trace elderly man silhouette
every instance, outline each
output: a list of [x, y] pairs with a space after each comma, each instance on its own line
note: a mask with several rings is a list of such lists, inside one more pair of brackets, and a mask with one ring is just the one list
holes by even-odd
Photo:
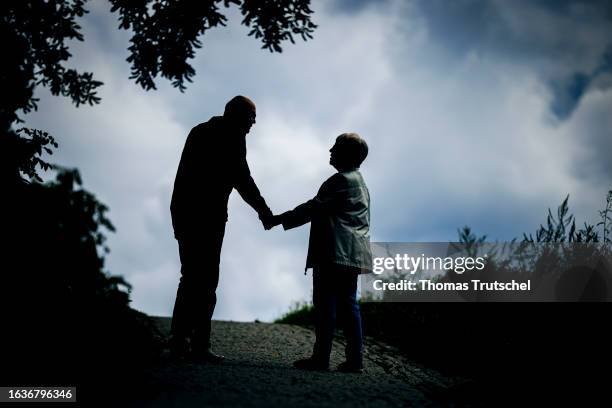
[[363, 367], [362, 358], [363, 339], [360, 310], [356, 298], [358, 274], [372, 271], [372, 258], [370, 246], [370, 195], [359, 169], [368, 154], [368, 145], [357, 133], [346, 133], [337, 137], [335, 144], [330, 150], [330, 164], [339, 171], [324, 182], [315, 197], [292, 210], [273, 217], [271, 225], [282, 224], [285, 230], [311, 223], [306, 269], [313, 268], [313, 298], [316, 339], [311, 357], [293, 362], [296, 368], [311, 370], [328, 370], [336, 315], [343, 321], [346, 340], [346, 361], [337, 367], [340, 372], [361, 372]]
[[220, 255], [227, 219], [227, 206], [230, 193], [235, 188], [241, 196], [257, 213], [268, 230], [272, 214], [251, 176], [246, 157], [246, 147], [245, 138], [256, 121], [256, 106], [248, 97], [236, 96], [226, 104], [223, 116], [216, 116], [196, 126], [190, 131], [183, 150], [175, 180], [171, 203], [171, 212], [175, 238], [177, 239], [181, 264], [181, 275], [172, 317], [170, 349], [173, 356], [208, 362], [219, 362], [224, 358], [211, 351], [211, 320], [216, 303], [216, 289], [218, 284]]

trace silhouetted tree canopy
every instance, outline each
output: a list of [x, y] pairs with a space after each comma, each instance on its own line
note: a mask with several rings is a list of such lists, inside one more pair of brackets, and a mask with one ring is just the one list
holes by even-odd
[[[281, 52], [282, 41], [294, 42], [294, 35], [307, 40], [317, 26], [310, 19], [312, 11], [309, 7], [309, 0], [280, 0], [274, 1], [240, 0], [195, 1], [179, 0], [109, 0], [112, 12], [118, 14], [119, 28], [133, 31], [128, 60], [131, 64], [132, 78], [145, 89], [155, 89], [154, 79], [159, 75], [170, 80], [175, 87], [185, 90], [185, 81], [191, 81], [196, 72], [188, 61], [195, 56], [195, 50], [203, 45], [200, 38], [208, 29], [225, 25], [227, 20], [222, 11], [233, 4], [239, 7], [243, 17], [242, 23], [252, 29], [248, 34], [262, 40], [264, 49]], [[89, 72], [80, 72], [65, 65], [71, 57], [67, 40], [84, 40], [78, 20], [86, 13], [85, 0], [0, 1], [0, 33], [4, 41], [2, 72], [0, 79], [3, 91], [0, 107], [0, 123], [4, 131], [13, 123], [19, 121], [18, 111], [26, 113], [36, 108], [35, 87], [39, 85], [47, 87], [53, 95], [67, 96], [78, 106], [86, 103], [91, 105], [101, 102], [95, 91], [103, 84]]]
[[185, 87], [185, 81], [191, 81], [196, 72], [188, 61], [194, 57], [196, 49], [201, 47], [202, 43], [199, 39], [207, 30], [219, 26], [225, 26], [227, 19], [221, 12], [220, 5], [228, 7], [232, 4], [237, 5], [244, 17], [241, 23], [252, 29], [248, 34], [262, 40], [264, 48], [272, 52], [282, 52], [281, 43], [288, 40], [294, 44], [294, 35], [299, 36], [304, 40], [311, 38], [316, 25], [310, 21], [311, 11], [308, 0], [292, 0], [262, 1], [258, 0], [174, 1], [150, 0], [110, 0], [113, 6], [111, 11], [119, 13], [120, 28], [133, 30], [130, 48], [130, 55], [127, 60], [131, 63], [132, 78], [145, 89], [155, 89], [154, 79], [159, 75], [170, 80], [174, 86], [183, 91]]
[[2, 104], [0, 108], [0, 119], [5, 126], [19, 120], [17, 113], [20, 109], [26, 113], [36, 108], [37, 98], [33, 97], [36, 85], [48, 87], [52, 94], [70, 97], [77, 106], [83, 103], [95, 104], [101, 100], [95, 95], [95, 90], [102, 83], [94, 80], [91, 73], [80, 73], [73, 69], [67, 68], [64, 64], [71, 56], [65, 41], [75, 39], [82, 42], [83, 38], [76, 20], [86, 12], [83, 7], [85, 1], [10, 1], [0, 2], [0, 8], [2, 15], [0, 22], [0, 31], [5, 44], [3, 48], [2, 80]]

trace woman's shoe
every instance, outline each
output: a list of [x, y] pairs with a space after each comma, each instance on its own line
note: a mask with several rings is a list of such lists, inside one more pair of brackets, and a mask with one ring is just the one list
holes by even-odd
[[329, 371], [329, 363], [312, 357], [299, 360], [293, 362], [293, 366], [299, 369], [313, 371]]
[[337, 371], [347, 373], [362, 373], [363, 369], [363, 364], [359, 363], [355, 363], [347, 361], [340, 363], [337, 367]]

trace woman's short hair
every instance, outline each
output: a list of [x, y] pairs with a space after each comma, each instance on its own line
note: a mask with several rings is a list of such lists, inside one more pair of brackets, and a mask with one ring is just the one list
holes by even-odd
[[364, 139], [363, 139], [356, 133], [343, 133], [336, 138], [343, 151], [344, 159], [347, 165], [359, 167], [368, 155], [368, 146]]

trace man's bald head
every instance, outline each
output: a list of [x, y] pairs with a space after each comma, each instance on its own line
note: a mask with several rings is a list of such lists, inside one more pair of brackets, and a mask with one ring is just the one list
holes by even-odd
[[238, 95], [231, 99], [225, 106], [224, 116], [235, 116], [236, 114], [240, 114], [254, 112], [256, 111], [256, 106], [252, 100], [242, 95]]
[[251, 126], [255, 124], [256, 114], [256, 106], [252, 100], [242, 95], [238, 95], [233, 98], [225, 105], [225, 109], [223, 117], [226, 119], [230, 126], [237, 130], [240, 134], [247, 134], [250, 130]]

